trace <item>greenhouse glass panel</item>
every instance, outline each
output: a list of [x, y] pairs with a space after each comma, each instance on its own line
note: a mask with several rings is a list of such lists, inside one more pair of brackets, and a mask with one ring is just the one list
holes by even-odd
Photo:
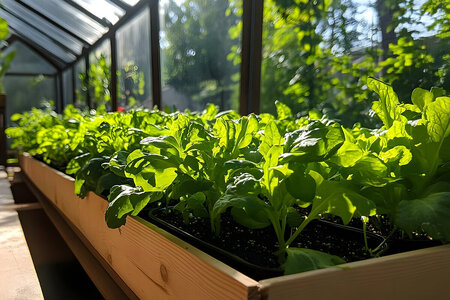
[[66, 2], [58, 0], [23, 0], [23, 2], [37, 11], [49, 18], [68, 30], [92, 44], [106, 32], [109, 28], [104, 27], [87, 16]]
[[65, 108], [68, 104], [73, 104], [73, 89], [72, 72], [72, 68], [68, 69], [62, 73], [63, 85], [63, 102]]
[[9, 27], [10, 27], [16, 32], [24, 38], [31, 41], [48, 52], [65, 62], [71, 62], [75, 59], [74, 55], [64, 50], [58, 45], [45, 35], [40, 32], [19, 19], [5, 11], [0, 9], [0, 16], [7, 21]]
[[120, 1], [132, 6], [136, 5], [140, 0], [120, 0]]
[[150, 41], [150, 18], [148, 8], [146, 8], [130, 21], [119, 29], [116, 34], [117, 47], [118, 75], [119, 90], [118, 105], [126, 107], [132, 106], [136, 103], [150, 108], [153, 107], [151, 83]]
[[15, 113], [22, 113], [29, 110], [34, 107], [42, 107], [44, 103], [42, 102], [50, 100], [54, 102], [55, 96], [55, 81], [54, 77], [48, 77], [40, 75], [36, 76], [6, 76], [4, 79], [4, 84], [7, 97], [7, 104], [6, 108], [7, 116], [7, 127], [14, 125], [10, 119], [11, 115]]
[[101, 19], [106, 18], [111, 24], [115, 24], [125, 13], [125, 11], [115, 5], [111, 2], [107, 0], [71, 0], [76, 3], [94, 15]]
[[83, 46], [82, 42], [69, 34], [58, 28], [47, 21], [43, 18], [32, 12], [13, 0], [3, 0], [2, 2], [3, 8], [10, 12], [25, 22], [41, 31], [46, 34], [53, 39], [56, 40], [77, 54], [81, 54]]
[[187, 108], [195, 110], [202, 110], [208, 102], [218, 105], [222, 110], [231, 109], [238, 110], [239, 86], [240, 43], [241, 27], [242, 1], [214, 0], [215, 1], [197, 0], [193, 1], [169, 0], [160, 2], [161, 28], [161, 34], [162, 102], [162, 106], [175, 107], [181, 110]]
[[366, 85], [368, 76], [374, 76], [392, 85], [400, 100], [410, 104], [412, 89], [419, 87], [429, 90], [434, 85], [448, 89], [450, 85], [450, 71], [448, 61], [450, 46], [443, 27], [434, 25], [447, 21], [449, 17], [437, 10], [434, 14], [432, 9], [414, 1], [407, 5], [394, 1], [390, 8], [386, 7], [387, 1], [376, 1], [377, 5], [361, 0], [345, 0], [329, 1], [264, 1], [263, 32], [263, 58], [261, 74], [261, 112], [276, 113], [275, 100], [281, 101], [292, 109], [293, 114], [306, 115], [312, 110], [315, 117], [324, 114], [339, 121], [346, 126], [352, 126], [356, 122], [360, 122], [363, 126], [372, 128], [380, 124], [380, 120], [371, 116], [370, 103], [378, 98]]
[[110, 40], [106, 38], [100, 45], [90, 52], [89, 57], [90, 68], [88, 73], [89, 77], [89, 93], [91, 102], [95, 108], [105, 104], [107, 109], [110, 109], [111, 105], [110, 87], [111, 77], [111, 55]]
[[46, 74], [54, 74], [57, 70], [49, 63], [38, 54], [20, 41], [15, 41], [10, 44], [6, 50], [4, 50], [4, 55], [6, 55], [13, 51], [16, 51], [16, 55], [12, 62], [10, 67], [7, 73], [23, 73]]
[[75, 102], [75, 106], [81, 109], [83, 109], [87, 107], [87, 95], [86, 90], [87, 92], [86, 86], [84, 81], [86, 73], [85, 63], [85, 59], [80, 59], [75, 65], [75, 95], [76, 97]]

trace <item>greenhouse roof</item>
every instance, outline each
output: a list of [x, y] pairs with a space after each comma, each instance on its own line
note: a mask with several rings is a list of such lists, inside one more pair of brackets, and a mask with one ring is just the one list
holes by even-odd
[[84, 54], [84, 50], [95, 46], [114, 28], [118, 26], [121, 20], [125, 20], [144, 4], [145, 0], [25, 0], [3, 0], [0, 5], [0, 17], [6, 20], [10, 28], [11, 35], [9, 39], [10, 42], [18, 39], [43, 56], [54, 66], [58, 69], [63, 69], [68, 65], [73, 63]]

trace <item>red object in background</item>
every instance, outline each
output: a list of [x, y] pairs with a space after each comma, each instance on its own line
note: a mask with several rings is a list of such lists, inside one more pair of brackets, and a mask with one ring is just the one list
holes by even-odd
[[124, 112], [125, 110], [126, 109], [122, 106], [118, 106], [117, 111], [120, 112]]

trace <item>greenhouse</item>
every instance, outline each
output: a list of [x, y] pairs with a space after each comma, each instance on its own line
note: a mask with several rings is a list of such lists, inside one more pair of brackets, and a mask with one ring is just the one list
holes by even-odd
[[0, 299], [358, 299], [447, 299], [450, 263], [450, 0], [102, 0], [0, 0]]

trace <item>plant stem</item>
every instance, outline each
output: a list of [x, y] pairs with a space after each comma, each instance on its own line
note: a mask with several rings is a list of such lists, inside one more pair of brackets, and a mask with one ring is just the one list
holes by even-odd
[[369, 247], [368, 245], [367, 234], [367, 224], [364, 220], [363, 222], [363, 232], [365, 247], [368, 252], [369, 252], [370, 256], [373, 256], [373, 252], [372, 251]]
[[290, 245], [296, 238], [301, 232], [314, 218], [310, 218], [306, 217], [305, 219], [300, 225], [295, 232], [291, 236], [285, 244], [286, 247]]
[[382, 246], [386, 243], [386, 241], [390, 239], [397, 230], [397, 226], [394, 226], [393, 230], [392, 230], [386, 238], [371, 252], [373, 253], [378, 252]]
[[280, 225], [278, 221], [278, 218], [275, 217], [271, 214], [269, 214], [269, 218], [275, 231], [278, 240], [279, 246], [280, 250], [281, 249], [285, 247], [284, 236], [280, 227]]

